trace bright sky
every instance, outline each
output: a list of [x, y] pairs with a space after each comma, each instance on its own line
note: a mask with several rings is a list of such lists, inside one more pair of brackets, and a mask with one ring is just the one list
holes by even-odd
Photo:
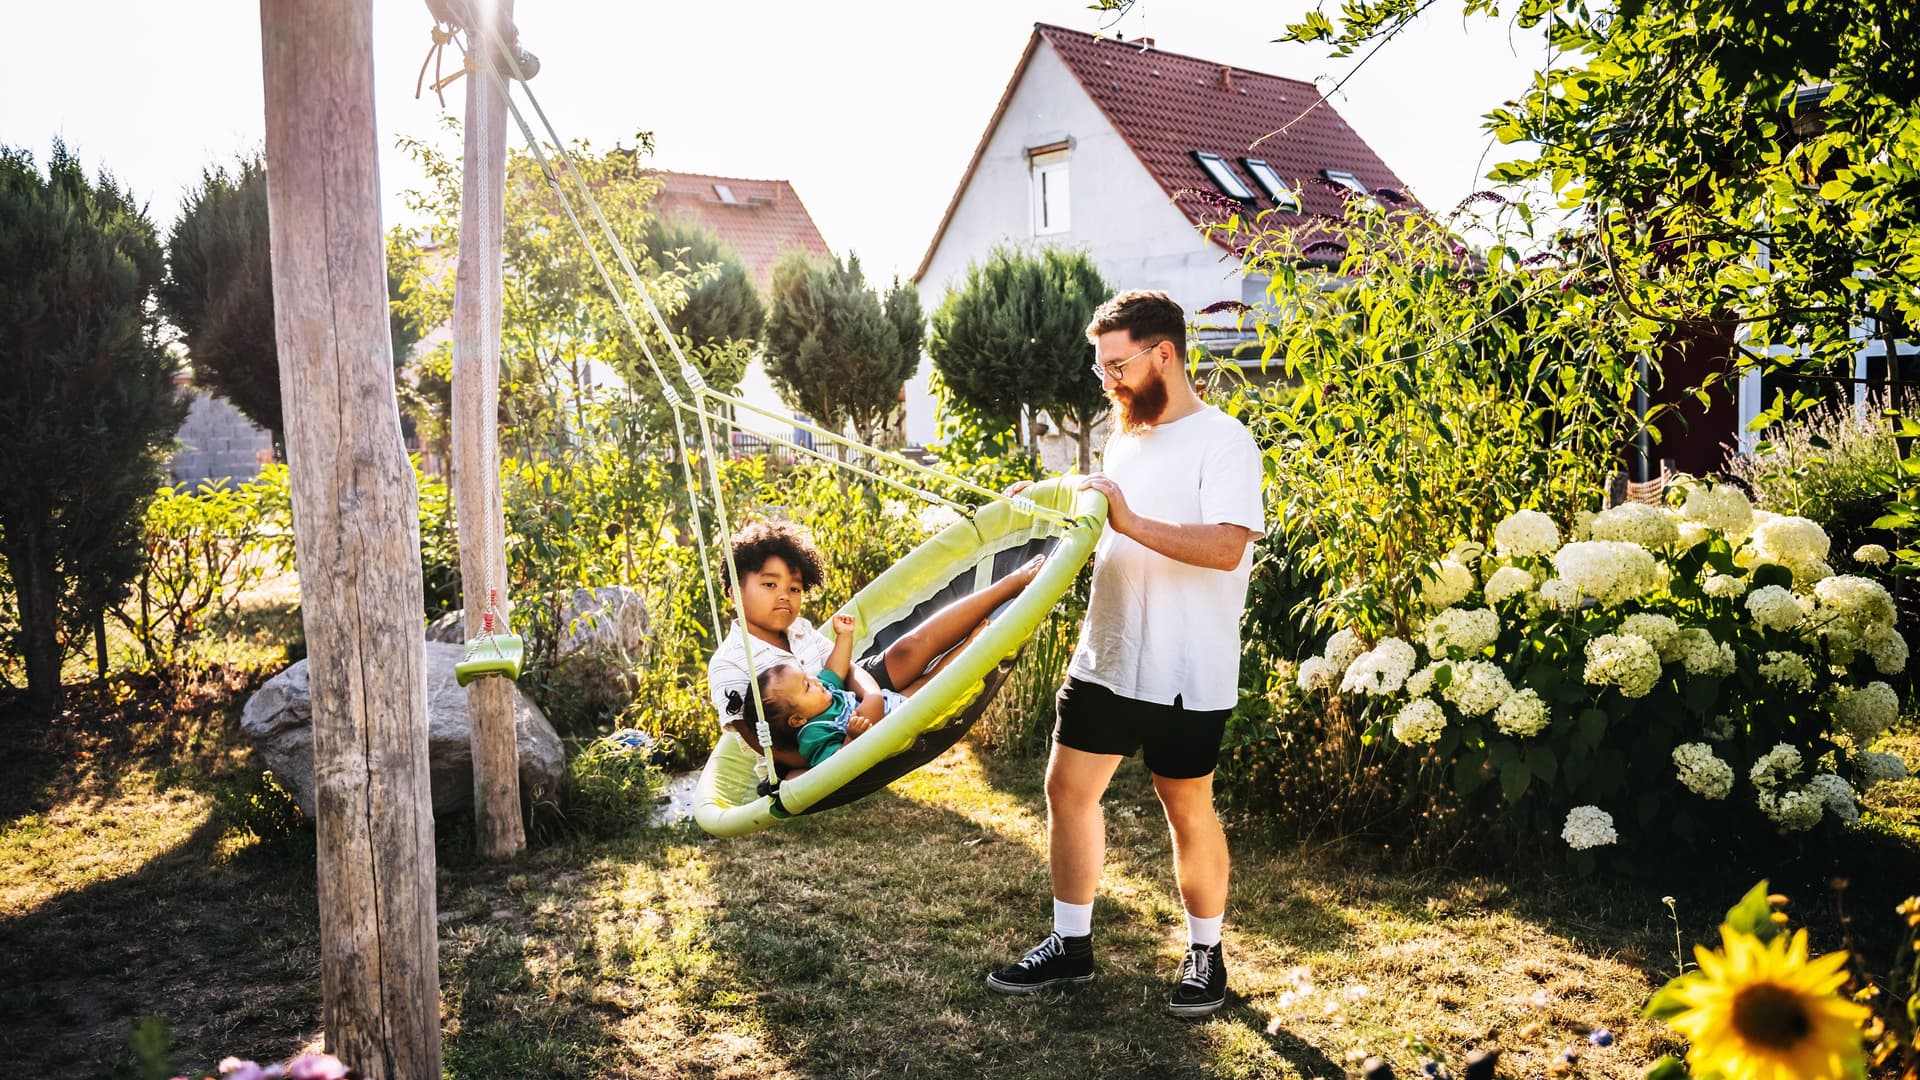
[[[516, 13], [525, 44], [543, 60], [533, 87], [562, 136], [608, 145], [651, 130], [660, 168], [792, 181], [833, 249], [858, 251], [872, 279], [915, 269], [1036, 21], [1157, 40], [1159, 48], [1332, 86], [1353, 62], [1328, 60], [1320, 47], [1272, 43], [1287, 21], [1309, 7], [1307, 0], [1139, 0], [1124, 17], [1088, 10], [1087, 0], [975, 0], [969, 4], [748, 0], [654, 3], [522, 0]], [[5, 4], [11, 47], [0, 75], [0, 144], [30, 149], [41, 161], [56, 135], [92, 170], [105, 166], [145, 200], [163, 234], [200, 171], [263, 142], [258, 0], [16, 2]], [[1528, 74], [1544, 59], [1541, 39], [1496, 22], [1454, 14], [1440, 14], [1384, 46], [1332, 103], [1429, 207], [1447, 208], [1478, 187], [1486, 166], [1509, 155], [1480, 130], [1481, 114], [1527, 88]], [[375, 0], [374, 45], [387, 225], [401, 221], [400, 192], [420, 181], [393, 146], [396, 134], [434, 135], [440, 108], [431, 95], [414, 100], [414, 79], [429, 43], [430, 17], [419, 0]], [[457, 83], [446, 100], [456, 112], [464, 101]]]

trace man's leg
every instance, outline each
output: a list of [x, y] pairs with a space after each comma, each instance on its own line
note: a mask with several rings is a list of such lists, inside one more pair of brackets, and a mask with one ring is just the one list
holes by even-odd
[[1094, 898], [1104, 858], [1104, 825], [1100, 800], [1122, 758], [1118, 755], [1094, 754], [1055, 744], [1050, 758], [1046, 782], [1050, 868], [1055, 900], [1074, 905], [1090, 905]]
[[1191, 918], [1216, 919], [1224, 913], [1230, 872], [1228, 846], [1215, 809], [1211, 774], [1193, 779], [1171, 779], [1155, 775], [1152, 782], [1165, 810], [1172, 835], [1177, 879], [1185, 909]]
[[883, 656], [890, 685], [896, 688], [908, 687], [921, 677], [935, 658], [951, 650], [974, 632], [996, 608], [1022, 591], [1038, 570], [1037, 560], [979, 590], [956, 600], [927, 617], [920, 624], [888, 646]]

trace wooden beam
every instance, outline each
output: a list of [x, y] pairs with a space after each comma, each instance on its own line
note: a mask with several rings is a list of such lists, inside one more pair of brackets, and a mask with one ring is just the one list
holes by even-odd
[[312, 684], [323, 1024], [327, 1048], [365, 1077], [381, 1080], [439, 1080], [441, 1065], [433, 832], [428, 769], [421, 581], [415, 479], [404, 450], [394, 386], [380, 211], [372, 69], [370, 0], [261, 0], [261, 18], [275, 319], [303, 612]]
[[[507, 631], [508, 600], [500, 483], [497, 406], [502, 316], [502, 233], [506, 119], [505, 98], [485, 72], [471, 72], [466, 80], [462, 207], [451, 334], [453, 363], [452, 456], [467, 636], [476, 635], [492, 600], [498, 630]], [[525, 848], [513, 710], [516, 688], [511, 680], [488, 676], [468, 684], [478, 846], [484, 858], [517, 856]], [[512, 0], [496, 0], [494, 15], [469, 30], [472, 55], [482, 66], [499, 64], [498, 28], [511, 24]]]

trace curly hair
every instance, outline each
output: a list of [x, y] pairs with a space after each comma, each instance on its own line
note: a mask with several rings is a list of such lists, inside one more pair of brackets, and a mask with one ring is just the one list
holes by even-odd
[[809, 534], [804, 528], [789, 522], [760, 521], [743, 526], [730, 539], [730, 556], [736, 577], [760, 571], [771, 558], [777, 557], [783, 560], [791, 571], [799, 575], [803, 589], [810, 590], [821, 585], [824, 579], [822, 559]]

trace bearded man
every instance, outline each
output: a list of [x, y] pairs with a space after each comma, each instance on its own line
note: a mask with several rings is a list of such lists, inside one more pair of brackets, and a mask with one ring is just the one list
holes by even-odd
[[1239, 624], [1250, 577], [1253, 540], [1265, 532], [1260, 451], [1244, 425], [1199, 398], [1187, 376], [1185, 312], [1163, 292], [1129, 291], [1098, 308], [1086, 332], [1095, 349], [1094, 371], [1114, 404], [1118, 426], [1103, 450], [1103, 471], [1081, 482], [1108, 499], [1107, 529], [1096, 548], [1090, 602], [1066, 681], [1056, 698], [1057, 718], [1046, 783], [1055, 928], [1021, 959], [986, 976], [990, 991], [1021, 995], [1093, 979], [1092, 908], [1105, 851], [1101, 796], [1122, 759], [1140, 751], [1169, 822], [1178, 884], [1187, 916], [1188, 944], [1167, 1007], [1176, 1016], [1207, 1016], [1225, 1003], [1227, 979], [1220, 933], [1228, 891], [1229, 851], [1213, 802], [1212, 779], [1228, 715], [1238, 699]]

